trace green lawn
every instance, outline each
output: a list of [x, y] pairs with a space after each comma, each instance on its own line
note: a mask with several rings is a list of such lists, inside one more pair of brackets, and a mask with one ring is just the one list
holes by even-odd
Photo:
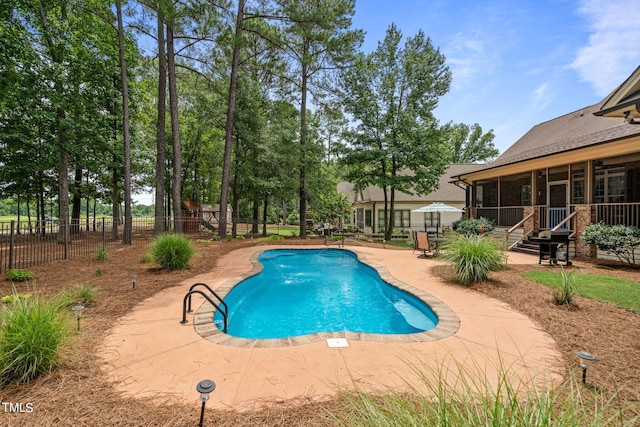
[[[576, 275], [576, 290], [579, 295], [590, 299], [609, 302], [619, 307], [635, 312], [640, 313], [640, 283], [607, 276], [590, 275], [579, 273], [569, 273]], [[538, 271], [524, 273], [523, 276], [542, 284], [553, 287], [559, 287], [562, 279], [562, 272]]]

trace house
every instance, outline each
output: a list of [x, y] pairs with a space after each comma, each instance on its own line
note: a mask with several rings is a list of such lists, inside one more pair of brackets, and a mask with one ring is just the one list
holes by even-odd
[[455, 176], [453, 182], [467, 186], [468, 200], [468, 216], [473, 217], [483, 216], [495, 220], [498, 227], [506, 232], [512, 246], [541, 229], [570, 231], [570, 235], [576, 239], [575, 254], [581, 256], [597, 256], [595, 249], [581, 240], [582, 231], [591, 223], [603, 222], [609, 224], [640, 225], [640, 126], [636, 118], [640, 118], [640, 67], [610, 95], [600, 102], [535, 126], [493, 162], [475, 170], [463, 172]]
[[[460, 219], [461, 212], [444, 212], [439, 215], [435, 212], [411, 212], [413, 210], [435, 202], [441, 202], [461, 209], [466, 206], [464, 186], [459, 186], [451, 182], [451, 177], [469, 169], [481, 165], [452, 164], [440, 178], [439, 187], [427, 195], [414, 195], [402, 192], [396, 192], [394, 207], [394, 228], [406, 230], [412, 229], [436, 231], [439, 222], [441, 227], [449, 227], [453, 221]], [[377, 186], [370, 186], [359, 191], [355, 191], [353, 183], [341, 182], [338, 186], [338, 191], [345, 194], [351, 203], [352, 214], [349, 225], [366, 233], [381, 232], [384, 228], [385, 209], [383, 189]]]

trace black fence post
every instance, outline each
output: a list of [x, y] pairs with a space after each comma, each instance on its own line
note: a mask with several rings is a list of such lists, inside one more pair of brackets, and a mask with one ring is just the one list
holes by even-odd
[[67, 244], [68, 246], [68, 241], [67, 236], [68, 238], [68, 233], [70, 233], [69, 222], [65, 223], [67, 224], [61, 224], [61, 227], [63, 227], [63, 259], [67, 260], [68, 258], [68, 249]]
[[105, 218], [104, 216], [101, 218], [102, 222], [102, 245], [103, 249], [106, 249], [106, 237], [105, 232], [106, 234], [105, 227]]
[[9, 248], [9, 258], [8, 269], [12, 269], [13, 268], [14, 248], [14, 240], [15, 226], [15, 222], [16, 221], [12, 220], [10, 226]]

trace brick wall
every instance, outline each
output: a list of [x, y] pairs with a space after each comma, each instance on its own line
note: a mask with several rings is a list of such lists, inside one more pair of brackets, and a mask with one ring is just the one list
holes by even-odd
[[595, 207], [590, 205], [576, 205], [574, 208], [576, 213], [575, 220], [575, 227], [576, 237], [575, 246], [576, 256], [591, 257], [596, 257], [596, 246], [587, 244], [581, 238], [583, 232], [587, 226], [595, 221]]

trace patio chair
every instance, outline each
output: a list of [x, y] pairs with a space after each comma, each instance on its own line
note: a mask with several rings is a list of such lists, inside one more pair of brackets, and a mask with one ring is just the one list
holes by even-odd
[[414, 254], [416, 250], [422, 251], [425, 256], [429, 253], [433, 256], [433, 250], [430, 245], [429, 238], [427, 232], [416, 231], [414, 234]]

